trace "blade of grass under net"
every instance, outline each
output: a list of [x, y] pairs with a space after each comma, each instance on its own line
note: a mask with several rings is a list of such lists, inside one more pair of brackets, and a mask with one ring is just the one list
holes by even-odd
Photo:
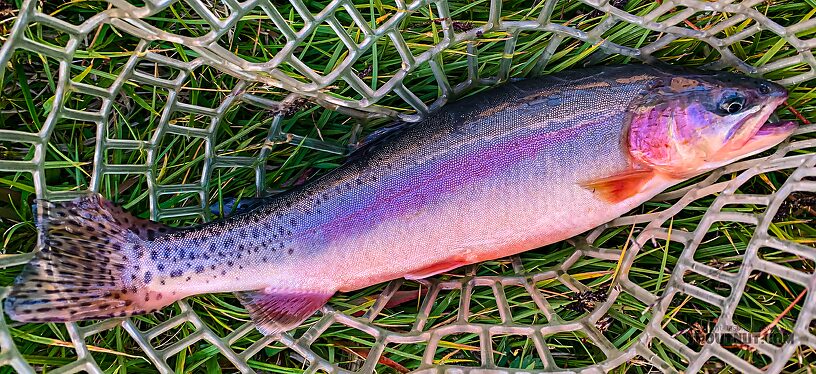
[[[67, 341], [41, 337], [25, 332], [21, 330], [9, 327], [9, 330], [13, 336], [30, 342], [52, 346], [64, 347], [74, 349], [76, 348], [74, 344]], [[125, 357], [142, 359], [147, 361], [144, 357], [136, 355], [129, 354], [115, 350], [99, 347], [92, 345], [86, 345], [87, 350], [94, 352], [106, 353]]]
[[15, 59], [12, 59], [11, 62], [14, 69], [17, 74], [17, 81], [21, 88], [21, 91], [29, 113], [35, 126], [35, 129], [31, 129], [33, 133], [42, 128], [42, 124], [38, 115], [37, 107], [34, 103], [31, 94], [31, 90], [29, 86], [23, 69]]
[[761, 58], [754, 63], [754, 66], [757, 67], [762, 66], [772, 59], [788, 42], [784, 39], [780, 38], [768, 51], [763, 54]]
[[[594, 44], [584, 43], [584, 47], [582, 47], [583, 50], [579, 53], [566, 59], [566, 60], [556, 65], [552, 69], [546, 70], [546, 74], [550, 74], [561, 71], [573, 66], [597, 50], [603, 42], [599, 42]], [[572, 49], [565, 49], [563, 52], [564, 56]], [[555, 54], [553, 59], [555, 61]]]
[[658, 271], [658, 277], [655, 286], [654, 293], [658, 294], [661, 288], [665, 274], [665, 271], [668, 257], [669, 249], [669, 245], [671, 237], [674, 222], [672, 218], [669, 223], [669, 227], [667, 231], [667, 239], [666, 237], [663, 253], [661, 265]]

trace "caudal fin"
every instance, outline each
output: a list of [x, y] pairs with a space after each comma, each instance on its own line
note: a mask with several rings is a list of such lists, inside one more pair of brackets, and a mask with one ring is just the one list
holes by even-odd
[[138, 258], [144, 255], [143, 241], [157, 233], [170, 230], [156, 223], [138, 219], [107, 202], [98, 195], [94, 194], [68, 202], [58, 204], [42, 201], [38, 205], [39, 225], [43, 247], [23, 269], [4, 304], [5, 311], [14, 320], [24, 322], [62, 322], [125, 316], [148, 312], [143, 301], [147, 291], [139, 274]]

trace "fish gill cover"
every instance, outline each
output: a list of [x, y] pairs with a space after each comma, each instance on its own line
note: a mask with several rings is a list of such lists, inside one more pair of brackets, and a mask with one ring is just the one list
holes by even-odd
[[[628, 63], [636, 58], [761, 74], [789, 87], [789, 106], [777, 112], [780, 117], [806, 123], [813, 113], [813, 5], [808, 2], [590, 1], [285, 2], [188, 1], [0, 2], [2, 90], [0, 120], [0, 227], [3, 233], [2, 284], [10, 285], [36, 246], [37, 234], [29, 205], [35, 198], [66, 201], [91, 189], [143, 217], [178, 226], [210, 220], [209, 205], [286, 189], [338, 166], [349, 147], [394, 116], [410, 121], [450, 99], [511, 78], [558, 71], [586, 64]], [[571, 241], [420, 282], [399, 281], [334, 298], [324, 312], [283, 338], [262, 337], [250, 325], [246, 312], [232, 295], [211, 295], [189, 299], [148, 317], [77, 324], [0, 325], [0, 363], [15, 371], [263, 371], [338, 370], [392, 372], [428, 369], [433, 365], [541, 370], [595, 367], [646, 372], [684, 370], [793, 371], [813, 363], [813, 265], [813, 134], [807, 125], [776, 150], [694, 180], [633, 211], [628, 216]], [[603, 290], [615, 278], [621, 286]]]

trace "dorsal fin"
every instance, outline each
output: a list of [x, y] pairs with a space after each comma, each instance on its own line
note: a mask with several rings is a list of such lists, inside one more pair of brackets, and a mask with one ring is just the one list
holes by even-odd
[[411, 128], [413, 124], [401, 121], [397, 121], [374, 131], [363, 139], [359, 141], [356, 145], [352, 146], [352, 150], [348, 157], [350, 159], [357, 158], [366, 153], [366, 151], [374, 147], [400, 135], [410, 128]]
[[223, 197], [223, 207], [220, 201], [210, 205], [209, 209], [212, 214], [219, 216], [227, 217], [241, 214], [249, 212], [270, 201], [270, 196], [263, 197], [243, 197], [239, 199], [231, 197]]

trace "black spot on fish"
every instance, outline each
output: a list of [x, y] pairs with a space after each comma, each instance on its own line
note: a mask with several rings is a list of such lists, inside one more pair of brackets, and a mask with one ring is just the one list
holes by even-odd
[[216, 269], [216, 265], [214, 264], [210, 266], [211, 270], [215, 270]]
[[185, 281], [188, 281], [188, 283], [191, 279], [191, 277], [189, 276], [187, 277], [186, 277]]
[[202, 273], [204, 271], [204, 267], [202, 265], [198, 265], [197, 267], [196, 265], [195, 272], [198, 273]]
[[296, 227], [297, 225], [297, 220], [295, 218], [291, 218], [290, 220], [290, 224], [292, 227]]
[[234, 244], [234, 240], [231, 238], [224, 240], [224, 247], [227, 248], [231, 248]]
[[216, 245], [215, 243], [211, 243], [208, 248], [210, 252], [215, 252], [216, 250]]
[[222, 276], [226, 275], [227, 271], [226, 273], [226, 270], [222, 270], [221, 273]]
[[[110, 244], [112, 249], [117, 251], [121, 250], [121, 245], [117, 243]], [[141, 257], [140, 255], [139, 257]]]
[[152, 280], [152, 273], [148, 271], [144, 275], [144, 283], [146, 284], [150, 284]]
[[163, 272], [165, 268], [165, 265], [160, 263], [158, 264], [157, 265], [157, 269], [161, 272]]
[[269, 259], [265, 256], [263, 257], [262, 258], [262, 262], [266, 263], [268, 260]]
[[288, 251], [288, 254], [291, 255], [293, 254], [294, 250], [290, 248]]
[[252, 230], [252, 234], [254, 238], [256, 238], [260, 237], [260, 233], [258, 228], [253, 228]]
[[182, 271], [180, 270], [172, 270], [169, 275], [174, 278], [176, 277], [180, 277], [182, 275]]
[[232, 261], [228, 261], [227, 264], [230, 268], [231, 267], [234, 265], [234, 262]]

